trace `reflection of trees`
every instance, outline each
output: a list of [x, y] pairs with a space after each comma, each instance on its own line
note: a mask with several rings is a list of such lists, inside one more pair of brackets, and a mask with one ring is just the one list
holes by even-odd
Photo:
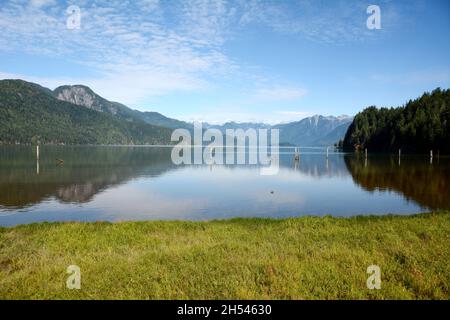
[[433, 164], [429, 164], [428, 159], [421, 157], [402, 157], [400, 166], [396, 157], [388, 157], [378, 156], [370, 157], [366, 167], [364, 157], [359, 158], [348, 154], [344, 159], [348, 169], [352, 175], [354, 181], [363, 188], [368, 191], [381, 190], [392, 190], [402, 193], [407, 199], [412, 200], [425, 207], [432, 209], [450, 209], [450, 166], [450, 162], [448, 158], [441, 158], [439, 162], [435, 159]]
[[[158, 176], [173, 167], [170, 157], [171, 149], [163, 148], [121, 147], [116, 148], [104, 147], [43, 147], [39, 163], [40, 169], [37, 175], [36, 170], [36, 160], [31, 147], [3, 147], [0, 156], [0, 206], [7, 208], [17, 209], [36, 204], [49, 197], [53, 196], [64, 202], [87, 202], [96, 194], [110, 187], [121, 184], [135, 177], [142, 176]], [[56, 158], [64, 160], [64, 165], [58, 166], [56, 162]]]
[[[41, 147], [40, 169], [37, 175], [35, 155], [32, 147], [15, 147], [0, 148], [0, 208], [14, 210], [37, 204], [48, 198], [54, 197], [65, 203], [81, 203], [90, 201], [95, 195], [109, 188], [120, 185], [134, 178], [144, 176], [157, 176], [179, 167], [173, 165], [170, 156], [172, 148], [118, 147]], [[392, 190], [402, 193], [405, 197], [431, 209], [450, 209], [450, 159], [441, 157], [439, 164], [436, 157], [431, 166], [426, 158], [403, 157], [400, 167], [396, 157], [371, 156], [366, 167], [364, 157], [358, 158], [353, 155], [330, 155], [328, 162], [324, 154], [302, 154], [296, 168], [293, 154], [281, 154], [280, 159], [280, 167], [292, 170], [292, 174], [301, 173], [315, 178], [347, 176], [350, 172], [355, 183], [368, 191], [379, 190]], [[64, 160], [64, 164], [60, 166], [55, 162], [56, 158]], [[240, 166], [226, 166], [232, 170]], [[258, 166], [246, 166], [254, 169]]]
[[[0, 154], [0, 205], [7, 209], [18, 209], [37, 204], [48, 198], [54, 197], [65, 203], [81, 203], [90, 201], [97, 194], [111, 187], [122, 184], [131, 179], [141, 176], [158, 176], [169, 170], [179, 168], [172, 164], [170, 157], [171, 148], [119, 147], [63, 147], [47, 146], [41, 147], [41, 154], [39, 164], [39, 174], [37, 174], [34, 148], [25, 146], [2, 146]], [[342, 156], [331, 156], [327, 162], [325, 155], [315, 155], [305, 154], [297, 164], [297, 171], [313, 177], [334, 176], [343, 176], [348, 174]], [[280, 166], [294, 170], [293, 154], [281, 154], [280, 159]], [[231, 170], [241, 167], [235, 165], [225, 166]], [[63, 165], [58, 165], [56, 159], [64, 159]], [[258, 165], [250, 166], [245, 167], [257, 169]]]

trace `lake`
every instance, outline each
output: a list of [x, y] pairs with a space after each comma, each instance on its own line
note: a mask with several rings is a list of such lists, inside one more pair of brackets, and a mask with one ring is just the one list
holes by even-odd
[[[332, 153], [327, 158], [323, 149], [302, 149], [299, 162], [294, 161], [294, 150], [289, 148], [280, 148], [280, 173], [270, 176], [261, 176], [258, 165], [191, 165], [175, 166], [170, 159], [171, 147], [92, 147], [42, 146], [38, 164], [36, 160], [35, 148], [28, 146], [0, 146], [0, 225], [7, 226], [47, 221], [114, 221], [147, 220], [205, 220], [241, 217], [265, 217], [278, 218], [317, 215], [349, 216], [356, 215], [408, 214], [441, 209], [450, 209], [450, 158], [436, 156], [431, 164], [428, 156], [402, 156], [400, 163], [397, 155], [369, 155], [367, 161], [363, 155]], [[63, 159], [65, 163], [58, 163], [57, 159]]]

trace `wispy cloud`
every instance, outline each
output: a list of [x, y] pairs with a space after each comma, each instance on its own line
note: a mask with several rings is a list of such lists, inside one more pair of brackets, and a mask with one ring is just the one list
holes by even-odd
[[[261, 70], [234, 60], [224, 45], [239, 34], [240, 30], [252, 24], [263, 25], [277, 32], [295, 34], [318, 42], [357, 41], [367, 35], [365, 1], [357, 1], [351, 5], [341, 0], [331, 6], [311, 0], [301, 0], [288, 4], [283, 1], [249, 0], [193, 0], [173, 1], [151, 0], [122, 1], [116, 0], [78, 0], [72, 3], [81, 7], [81, 30], [69, 30], [66, 26], [68, 2], [53, 0], [6, 0], [0, 7], [0, 52], [23, 52], [34, 55], [61, 59], [90, 70], [89, 75], [78, 77], [68, 75], [52, 77], [21, 74], [0, 74], [22, 78], [53, 87], [63, 84], [86, 84], [107, 98], [135, 106], [150, 98], [182, 92], [196, 92], [213, 88], [225, 79], [246, 84], [246, 94], [239, 105], [263, 102], [277, 102], [296, 101], [306, 94], [307, 90], [295, 83], [287, 85], [276, 80], [273, 74], [260, 83], [253, 80], [264, 77]], [[391, 19], [386, 18], [395, 14], [383, 11], [383, 23]], [[244, 114], [240, 118], [252, 118], [253, 114]], [[383, 3], [389, 0], [379, 0]]]
[[[257, 24], [262, 24], [280, 32], [294, 34], [299, 34], [308, 39], [316, 42], [333, 43], [351, 41], [357, 41], [370, 38], [374, 33], [367, 29], [366, 24], [367, 17], [366, 10], [369, 4], [365, 1], [352, 1], [334, 0], [332, 5], [314, 0], [300, 0], [295, 2], [294, 10], [287, 2], [281, 1], [272, 2], [263, 0], [251, 0], [242, 2], [246, 9], [240, 20], [240, 25]], [[390, 6], [383, 9], [383, 22], [390, 24], [395, 13], [393, 7]], [[382, 5], [389, 0], [381, 0], [377, 2]]]
[[[363, 4], [350, 5], [345, 1], [329, 7], [325, 5], [314, 6], [313, 2], [304, 0], [295, 3], [294, 12], [284, 2], [256, 0], [240, 0], [236, 1], [216, 0], [198, 0], [167, 2], [156, 0], [139, 0], [132, 2], [98, 0], [92, 1], [80, 0], [75, 3], [82, 9], [82, 29], [77, 31], [67, 29], [65, 11], [68, 4], [54, 0], [10, 0], [0, 6], [0, 46], [1, 50], [18, 50], [55, 56], [63, 56], [79, 63], [87, 65], [112, 78], [128, 71], [139, 70], [151, 77], [149, 82], [154, 83], [152, 74], [174, 75], [175, 85], [183, 78], [189, 83], [194, 77], [197, 81], [213, 75], [234, 71], [238, 66], [223, 50], [222, 45], [237, 31], [236, 26], [244, 27], [251, 23], [260, 23], [273, 28], [278, 31], [300, 33], [312, 39], [323, 41], [358, 37], [367, 31], [364, 23], [366, 18]], [[173, 90], [179, 90], [190, 85], [176, 85]], [[133, 87], [139, 84], [132, 82]]]
[[[73, 79], [69, 82], [92, 84], [104, 95], [112, 99], [134, 103], [148, 96], [162, 95], [175, 91], [198, 89], [207, 86], [208, 78], [230, 72], [236, 65], [220, 49], [220, 41], [216, 40], [221, 26], [214, 28], [210, 25], [199, 25], [193, 33], [187, 26], [194, 26], [198, 15], [196, 3], [185, 4], [180, 13], [183, 17], [183, 27], [177, 26], [170, 27], [160, 19], [165, 10], [156, 0], [142, 0], [133, 5], [119, 1], [80, 1], [82, 18], [81, 23], [81, 30], [70, 30], [66, 28], [65, 7], [52, 1], [39, 0], [25, 1], [16, 0], [10, 1], [0, 8], [0, 28], [2, 32], [0, 39], [0, 47], [2, 51], [23, 51], [34, 54], [40, 54], [56, 57], [63, 57], [93, 70], [99, 75], [90, 79]], [[208, 6], [200, 13], [214, 21], [219, 21], [221, 16], [228, 14], [219, 8]], [[215, 33], [208, 37], [203, 34], [202, 30]]]
[[55, 4], [55, 0], [31, 0], [30, 3], [31, 6], [34, 7], [43, 7], [49, 5], [53, 5]]

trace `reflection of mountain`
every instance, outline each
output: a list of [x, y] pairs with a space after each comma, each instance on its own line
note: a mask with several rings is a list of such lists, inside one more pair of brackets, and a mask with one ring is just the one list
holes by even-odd
[[[124, 147], [42, 147], [38, 175], [34, 148], [22, 146], [2, 146], [0, 154], [0, 209], [15, 210], [39, 204], [48, 199], [57, 199], [63, 203], [81, 203], [90, 202], [94, 196], [110, 188], [124, 184], [133, 179], [141, 177], [156, 177], [180, 167], [173, 164], [170, 156], [172, 148]], [[333, 154], [327, 159], [323, 153], [302, 153], [298, 162], [294, 161], [293, 153], [288, 154], [286, 149], [281, 149], [280, 164], [284, 174], [293, 175], [304, 175], [315, 179], [344, 178], [351, 174], [354, 182], [367, 191], [382, 190], [392, 190], [400, 193], [423, 206], [432, 209], [450, 209], [450, 163], [449, 159], [442, 158], [430, 165], [425, 158], [404, 157], [400, 167], [396, 158], [382, 157], [370, 157], [366, 167], [364, 159], [351, 155]], [[258, 165], [246, 166], [227, 165], [227, 170], [232, 171], [239, 168], [258, 170]], [[58, 165], [54, 159], [64, 159], [64, 165]], [[218, 176], [217, 183], [221, 182]]]
[[433, 164], [427, 164], [428, 159], [408, 157], [402, 158], [401, 165], [399, 166], [397, 157], [384, 157], [382, 156], [370, 158], [366, 167], [364, 158], [360, 158], [349, 155], [345, 157], [345, 162], [355, 182], [366, 190], [370, 191], [379, 190], [390, 190], [399, 192], [405, 196], [408, 200], [413, 200], [422, 206], [432, 209], [450, 209], [450, 166], [449, 158], [441, 158], [438, 164], [436, 158]]
[[[158, 176], [169, 170], [175, 168], [170, 159], [171, 148], [144, 148], [122, 147], [115, 148], [103, 147], [44, 147], [41, 153], [41, 158], [39, 162], [39, 174], [36, 173], [37, 167], [31, 147], [3, 147], [0, 156], [0, 206], [7, 208], [17, 209], [36, 204], [49, 197], [55, 197], [63, 202], [73, 202], [80, 203], [89, 201], [96, 194], [110, 187], [119, 185], [131, 179], [141, 176]], [[64, 159], [65, 163], [59, 167], [56, 163], [55, 158]]]
[[[91, 201], [95, 195], [109, 188], [123, 184], [131, 179], [142, 176], [151, 177], [161, 175], [168, 171], [180, 167], [173, 165], [170, 156], [172, 148], [122, 147], [59, 147], [53, 146], [41, 147], [41, 155], [39, 163], [39, 175], [36, 171], [37, 167], [34, 152], [34, 148], [22, 146], [4, 146], [0, 155], [0, 208], [15, 210], [37, 204], [49, 198], [55, 198], [64, 203], [83, 203]], [[303, 155], [296, 166], [292, 154], [281, 154], [280, 161], [280, 166], [312, 177], [343, 176], [348, 174], [345, 164], [341, 156], [332, 157], [327, 161], [324, 155]], [[64, 164], [59, 166], [54, 159], [64, 159]], [[241, 166], [226, 166], [231, 170]], [[244, 166], [249, 168], [258, 166]]]
[[332, 155], [327, 159], [324, 154], [307, 154], [301, 155], [299, 161], [295, 163], [293, 154], [282, 154], [280, 157], [280, 167], [290, 168], [305, 175], [317, 178], [324, 177], [341, 177], [348, 176], [349, 174], [342, 155]]

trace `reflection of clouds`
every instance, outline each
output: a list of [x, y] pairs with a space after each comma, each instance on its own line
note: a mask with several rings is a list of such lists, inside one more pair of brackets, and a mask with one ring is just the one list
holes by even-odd
[[[101, 217], [112, 220], [163, 219], [209, 219], [222, 216], [248, 216], [253, 215], [257, 212], [275, 211], [278, 206], [302, 206], [305, 201], [297, 192], [282, 190], [270, 195], [270, 189], [267, 184], [263, 182], [264, 177], [260, 176], [257, 168], [250, 170], [244, 168], [238, 169], [232, 169], [222, 166], [215, 166], [211, 172], [208, 167], [200, 166], [196, 167], [187, 167], [175, 172], [170, 172], [161, 179], [148, 180], [144, 178], [136, 180], [124, 186], [108, 190], [97, 196], [88, 207], [102, 208]], [[298, 179], [292, 181], [307, 181], [299, 174]], [[282, 175], [288, 176], [287, 172]]]
[[[137, 184], [127, 185], [103, 194], [95, 198], [95, 206], [104, 208], [108, 208], [107, 215], [120, 215], [124, 218], [126, 218], [123, 213], [127, 212], [134, 217], [139, 216], [149, 216], [150, 219], [152, 215], [162, 215], [174, 213], [182, 213], [191, 212], [207, 206], [209, 204], [203, 199], [194, 199], [178, 198], [172, 194], [165, 194], [152, 187], [150, 183], [143, 183], [137, 182]], [[123, 200], [126, 196], [126, 201]]]
[[274, 191], [274, 194], [255, 192], [252, 196], [254, 201], [261, 203], [265, 203], [269, 202], [272, 205], [290, 205], [294, 204], [299, 205], [304, 205], [305, 201], [304, 197], [295, 192], [286, 192], [286, 190], [281, 191]]
[[[224, 219], [235, 217], [283, 217], [310, 214], [316, 215], [329, 214], [346, 216], [357, 214], [413, 213], [423, 211], [416, 203], [405, 199], [404, 195], [393, 192], [369, 192], [359, 187], [348, 172], [344, 175], [325, 175], [321, 167], [324, 157], [303, 155], [299, 167], [304, 166], [305, 171], [282, 166], [276, 176], [262, 176], [258, 166], [230, 166], [220, 165], [208, 166], [200, 165], [172, 167], [165, 164], [134, 165], [135, 169], [117, 178], [115, 174], [123, 171], [120, 166], [114, 166], [99, 175], [105, 179], [96, 180], [85, 167], [80, 167], [80, 171], [76, 171], [77, 175], [89, 176], [87, 184], [69, 183], [58, 188], [59, 193], [54, 193], [44, 198], [40, 197], [36, 205], [15, 211], [13, 216], [0, 216], [0, 225], [11, 225], [41, 221], [154, 220], [175, 220], [179, 219], [196, 220]], [[342, 158], [335, 158], [335, 167], [339, 173], [347, 169]], [[30, 189], [43, 188], [40, 183]], [[62, 199], [75, 200], [68, 203]], [[107, 183], [96, 185], [98, 181]], [[376, 186], [384, 186], [377, 181]], [[383, 176], [377, 173], [378, 178]]]
[[[280, 168], [279, 173], [271, 176], [262, 176], [260, 173], [260, 166], [237, 166], [216, 165], [212, 166], [195, 166], [187, 167], [179, 173], [182, 175], [191, 175], [194, 171], [202, 181], [212, 180], [219, 185], [226, 181], [242, 180], [244, 178], [254, 180], [265, 180], [263, 181], [272, 180], [283, 179], [297, 181], [305, 181], [310, 180], [307, 175], [300, 171], [296, 172], [289, 168]], [[172, 171], [166, 175], [168, 176], [172, 175]], [[220, 181], [216, 181], [219, 177]]]

